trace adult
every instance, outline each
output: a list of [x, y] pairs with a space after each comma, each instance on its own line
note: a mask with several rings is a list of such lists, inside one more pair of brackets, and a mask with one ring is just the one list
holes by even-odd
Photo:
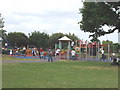
[[52, 51], [48, 51], [48, 62], [51, 62], [49, 61], [53, 62], [52, 53]]
[[104, 60], [103, 61], [105, 60], [104, 49], [101, 50], [102, 56], [100, 60]]
[[44, 53], [43, 51], [44, 59], [46, 59], [47, 54], [44, 50]]
[[118, 57], [117, 59], [114, 52], [111, 57], [111, 65], [119, 65], [119, 61], [120, 61]]

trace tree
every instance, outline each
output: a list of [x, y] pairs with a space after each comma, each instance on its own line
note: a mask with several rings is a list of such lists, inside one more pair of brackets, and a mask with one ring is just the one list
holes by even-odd
[[1, 12], [0, 15], [0, 36], [2, 40], [2, 44], [6, 43], [5, 42], [6, 33], [5, 32], [7, 31], [3, 30], [4, 25], [4, 21], [2, 20], [5, 19], [1, 17]]
[[[71, 39], [71, 40], [75, 42], [75, 41], [79, 39], [75, 34], [70, 34], [72, 33], [67, 34], [59, 33], [55, 33], [51, 35], [49, 40], [49, 44], [53, 49], [56, 43], [57, 45], [59, 43], [58, 39], [63, 38], [61, 37], [66, 36]], [[63, 43], [66, 44], [68, 43]], [[63, 46], [64, 48], [64, 45]]]
[[73, 41], [76, 42], [76, 40], [80, 40], [79, 39], [74, 33], [72, 34], [70, 33], [65, 35]]
[[120, 49], [120, 44], [116, 43], [114, 43], [113, 46], [113, 52], [114, 52], [118, 53]]
[[17, 46], [17, 47], [26, 46], [27, 44], [28, 38], [24, 33], [18, 32], [10, 32], [12, 33], [8, 33], [7, 38], [8, 42], [12, 47]]
[[0, 28], [3, 28], [4, 26], [4, 22], [3, 19], [5, 19], [1, 17], [1, 12], [0, 15]]
[[113, 52], [113, 42], [108, 40], [104, 41], [102, 41], [102, 44], [106, 46], [104, 48], [105, 52], [108, 52], [108, 43], [110, 46], [110, 52]]
[[64, 34], [62, 33], [55, 33], [51, 35], [49, 39], [49, 46], [53, 48], [54, 48], [55, 44], [58, 44], [59, 41], [57, 40], [64, 36]]
[[[119, 33], [120, 31], [120, 11], [119, 13], [120, 7], [119, 8], [120, 2], [96, 2], [98, 3], [92, 2], [84, 2], [84, 6], [81, 10], [80, 8], [80, 13], [82, 13], [82, 20], [83, 21], [79, 22], [81, 30], [85, 32], [89, 32], [94, 34], [90, 35], [90, 37], [92, 37], [96, 39], [101, 36], [107, 34], [113, 33], [114, 31], [118, 30]], [[113, 28], [114, 29], [111, 29], [107, 30], [107, 31], [103, 29], [103, 25], [104, 26], [106, 25]]]
[[36, 46], [38, 49], [41, 48], [47, 48], [48, 47], [49, 35], [43, 32], [44, 33], [42, 33], [38, 31], [34, 31], [34, 33], [33, 31], [29, 37], [29, 39], [30, 43], [28, 44]]
[[92, 39], [89, 41], [94, 42], [100, 42], [100, 40], [99, 40], [97, 35], [94, 35]]
[[2, 39], [2, 43], [4, 47], [4, 44], [8, 42], [6, 38], [7, 37], [6, 30], [1, 29], [0, 32], [0, 36]]

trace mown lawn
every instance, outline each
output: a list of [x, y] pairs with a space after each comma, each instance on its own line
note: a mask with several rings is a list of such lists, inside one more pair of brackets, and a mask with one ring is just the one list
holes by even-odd
[[111, 67], [110, 62], [106, 62], [88, 61], [66, 61], [62, 60], [58, 62], [54, 62], [36, 63], [3, 63], [2, 68], [2, 76], [3, 74], [2, 80], [3, 88], [118, 88], [118, 67], [116, 66], [112, 66]]
[[11, 60], [13, 61], [16, 60], [14, 61], [19, 60], [37, 60], [39, 59], [31, 58], [17, 58], [13, 56], [6, 55], [2, 55], [2, 60], [6, 61], [5, 60], [9, 61], [7, 60], [11, 61]]

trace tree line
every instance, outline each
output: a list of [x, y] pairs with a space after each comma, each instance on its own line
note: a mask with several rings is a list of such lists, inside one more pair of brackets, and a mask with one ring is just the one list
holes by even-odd
[[[58, 39], [64, 36], [66, 36], [72, 40], [72, 41], [76, 43], [76, 40], [80, 40], [80, 38], [74, 34], [69, 33], [69, 34], [58, 33], [54, 33], [51, 35], [48, 34], [44, 32], [36, 31], [29, 33], [28, 37], [25, 33], [19, 32], [11, 32], [7, 34], [5, 30], [0, 30], [0, 31], [2, 34], [1, 36], [3, 40], [2, 43], [4, 48], [6, 42], [7, 43], [8, 43], [10, 48], [14, 48], [15, 46], [19, 48], [20, 47], [22, 47], [30, 45], [38, 48], [42, 48], [45, 49], [51, 47], [53, 49], [55, 48], [55, 44], [58, 44], [59, 43]], [[113, 51], [118, 53], [119, 52], [120, 44], [116, 43], [111, 42], [113, 41], [105, 40], [107, 41], [102, 41], [101, 45], [102, 44], [110, 44], [110, 49]], [[105, 51], [108, 51], [107, 48], [108, 50], [108, 47], [104, 47]]]
[[2, 36], [1, 36], [3, 40], [2, 43], [4, 47], [6, 42], [7, 44], [8, 42], [9, 47], [13, 48], [13, 47], [17, 46], [15, 47], [21, 47], [30, 45], [34, 46], [38, 48], [50, 48], [48, 47], [54, 48], [56, 43], [57, 45], [58, 43], [58, 39], [64, 36], [66, 36], [71, 39], [71, 40], [75, 42], [75, 40], [79, 40], [79, 38], [74, 34], [69, 33], [69, 34], [58, 33], [54, 33], [51, 35], [48, 34], [44, 32], [36, 31], [29, 33], [28, 37], [25, 33], [21, 32], [11, 32], [7, 34], [5, 30], [0, 30], [0, 31], [2, 34]]

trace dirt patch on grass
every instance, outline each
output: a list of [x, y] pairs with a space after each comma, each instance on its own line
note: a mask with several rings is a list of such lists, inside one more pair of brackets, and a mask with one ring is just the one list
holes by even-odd
[[93, 66], [71, 66], [74, 68], [78, 68], [91, 69], [104, 70], [118, 70], [118, 67], [112, 67], [108, 68], [110, 67], [105, 67]]

